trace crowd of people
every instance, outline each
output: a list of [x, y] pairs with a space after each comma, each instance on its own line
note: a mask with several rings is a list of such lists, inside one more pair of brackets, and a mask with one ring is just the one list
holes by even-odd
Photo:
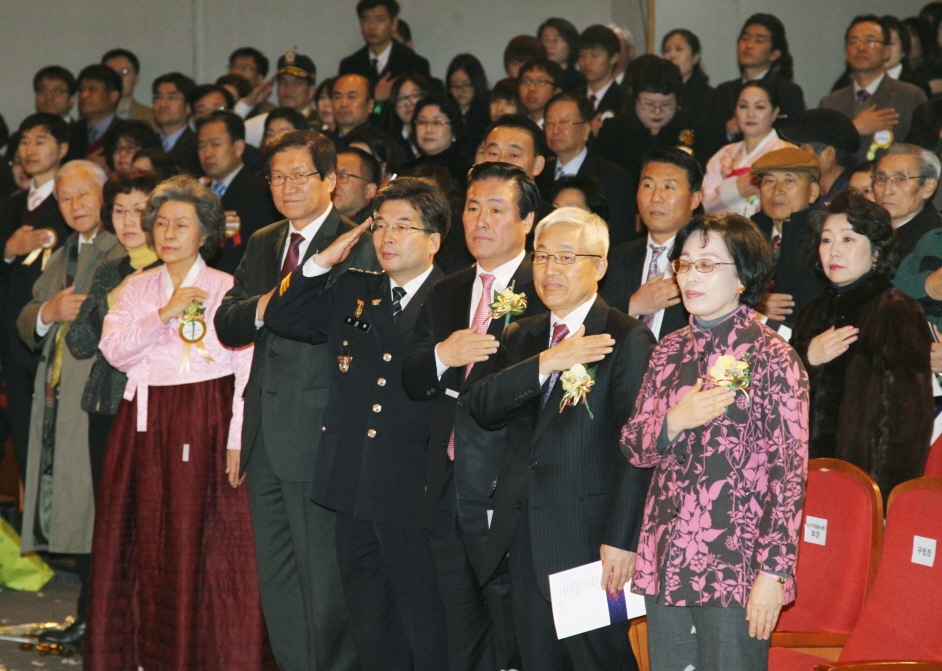
[[554, 622], [549, 576], [599, 561], [598, 590], [644, 594], [651, 669], [764, 670], [779, 612], [801, 594], [795, 572], [809, 457], [841, 458], [871, 474], [885, 500], [896, 485], [922, 475], [929, 454], [942, 361], [942, 218], [937, 210], [942, 126], [942, 2], [929, 3], [916, 18], [855, 16], [844, 34], [846, 70], [814, 110], [795, 81], [784, 24], [770, 13], [747, 18], [735, 45], [741, 76], [712, 87], [696, 33], [681, 27], [664, 34], [660, 54], [637, 55], [633, 35], [616, 25], [577, 26], [558, 16], [509, 41], [503, 57], [507, 76], [491, 86], [477, 57], [457, 54], [440, 80], [416, 51], [396, 0], [360, 0], [355, 7], [365, 44], [321, 82], [311, 57], [288, 50], [270, 75], [268, 58], [251, 46], [232, 51], [228, 72], [204, 85], [174, 71], [151, 82], [152, 107], [135, 99], [141, 64], [128, 49], [113, 49], [75, 75], [55, 64], [34, 75], [35, 110], [8, 136], [0, 205], [0, 350], [8, 426], [25, 491], [21, 550], [73, 555], [82, 586], [73, 624], [42, 634], [45, 642], [81, 648], [87, 669], [198, 669], [532, 671], [637, 669], [624, 620], [560, 640]]

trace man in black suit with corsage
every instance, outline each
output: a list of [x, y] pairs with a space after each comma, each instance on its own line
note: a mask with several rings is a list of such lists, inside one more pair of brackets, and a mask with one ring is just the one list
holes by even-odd
[[[476, 571], [482, 559], [493, 506], [492, 495], [505, 444], [506, 432], [483, 430], [468, 414], [470, 386], [486, 374], [506, 322], [546, 311], [534, 290], [530, 262], [525, 255], [525, 242], [540, 203], [537, 187], [521, 168], [502, 162], [485, 162], [471, 168], [463, 218], [464, 236], [477, 265], [445, 278], [435, 286], [420, 315], [403, 373], [404, 390], [414, 401], [426, 401], [432, 409], [426, 473], [425, 518], [445, 608], [449, 642], [448, 661], [450, 671], [487, 671], [521, 668], [509, 611], [509, 590], [505, 572], [479, 588]], [[521, 313], [491, 317], [495, 293], [507, 290], [527, 298]]]
[[[628, 464], [620, 455], [619, 443], [623, 426], [630, 419], [655, 340], [645, 324], [607, 305], [597, 294], [598, 282], [607, 270], [608, 232], [604, 220], [579, 208], [560, 208], [538, 224], [532, 256], [535, 288], [550, 313], [517, 322], [504, 331], [492, 373], [471, 389], [471, 415], [482, 427], [493, 430], [507, 427], [507, 443], [493, 498], [494, 512], [480, 573], [483, 581], [503, 562], [508, 550], [512, 608], [524, 669], [592, 671], [638, 669], [628, 645], [626, 621], [558, 640], [549, 593], [549, 575], [602, 560], [597, 588], [618, 592], [632, 576], [649, 474]], [[587, 391], [580, 401], [577, 387]]]
[[[266, 311], [267, 327], [282, 336], [314, 345], [326, 343], [331, 352], [330, 391], [314, 473], [312, 500], [337, 512], [336, 549], [362, 671], [408, 670], [435, 671], [445, 668], [446, 648], [445, 612], [440, 599], [429, 542], [422, 527], [430, 404], [410, 400], [402, 389], [401, 372], [417, 318], [434, 284], [445, 276], [432, 262], [449, 228], [450, 206], [442, 191], [429, 180], [406, 177], [389, 182], [376, 194], [375, 218], [340, 238], [293, 273], [272, 296]], [[326, 282], [330, 268], [343, 261], [358, 237], [372, 224], [372, 241], [383, 273], [350, 270], [327, 290]]]

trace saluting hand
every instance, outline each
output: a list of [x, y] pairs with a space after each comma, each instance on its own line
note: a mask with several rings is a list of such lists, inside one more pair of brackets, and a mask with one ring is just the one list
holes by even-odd
[[720, 386], [707, 390], [703, 390], [703, 380], [698, 378], [695, 385], [688, 390], [681, 398], [676, 405], [667, 412], [668, 439], [673, 440], [681, 431], [693, 429], [703, 425], [721, 416], [729, 405], [734, 401], [736, 392], [726, 387]]
[[324, 269], [329, 269], [345, 261], [348, 256], [363, 234], [369, 229], [372, 224], [372, 218], [369, 218], [363, 223], [351, 230], [337, 237], [332, 244], [314, 257], [314, 263]]

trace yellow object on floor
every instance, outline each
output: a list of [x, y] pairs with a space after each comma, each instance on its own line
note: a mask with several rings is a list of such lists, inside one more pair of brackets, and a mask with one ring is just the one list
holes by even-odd
[[39, 591], [52, 577], [55, 572], [34, 552], [20, 554], [20, 537], [12, 527], [4, 520], [0, 518], [0, 584], [9, 588], [22, 591]]

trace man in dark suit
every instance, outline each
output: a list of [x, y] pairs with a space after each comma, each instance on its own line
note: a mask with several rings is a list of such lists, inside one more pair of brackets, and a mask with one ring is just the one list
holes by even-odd
[[940, 175], [940, 160], [931, 152], [914, 145], [898, 143], [891, 146], [879, 160], [873, 178], [873, 193], [877, 203], [884, 207], [890, 214], [893, 227], [899, 239], [899, 258], [901, 265], [909, 254], [913, 252], [920, 239], [929, 231], [942, 225], [942, 220], [931, 199], [938, 187]]
[[815, 154], [796, 148], [785, 148], [765, 154], [752, 165], [751, 173], [760, 179], [760, 211], [750, 218], [762, 231], [771, 245], [776, 264], [772, 287], [756, 310], [769, 318], [767, 324], [776, 331], [781, 323], [791, 329], [804, 306], [824, 294], [829, 283], [812, 270], [808, 260], [809, 254], [806, 243], [812, 229], [810, 221], [811, 207], [818, 200], [821, 190], [819, 185], [820, 165]]
[[80, 159], [91, 160], [106, 168], [103, 147], [114, 143], [123, 123], [117, 116], [117, 108], [121, 97], [122, 87], [121, 77], [108, 66], [96, 64], [85, 67], [80, 73], [77, 79], [78, 89], [78, 107], [80, 119], [73, 126], [67, 160]]
[[[253, 235], [235, 275], [235, 283], [215, 316], [215, 326], [221, 342], [228, 347], [256, 346], [246, 390], [241, 459], [253, 521], [262, 606], [273, 651], [280, 668], [310, 671], [358, 668], [333, 542], [335, 513], [310, 501], [311, 481], [326, 408], [329, 368], [335, 364], [326, 345], [313, 346], [280, 338], [264, 327], [264, 314], [269, 292], [300, 263], [321, 250], [354, 226], [333, 210], [329, 196], [335, 182], [335, 150], [327, 137], [313, 131], [290, 131], [269, 145], [266, 161], [274, 204], [287, 220], [267, 226]], [[362, 268], [375, 268], [375, 254], [365, 238], [344, 263], [332, 268], [330, 282], [352, 264]]]
[[792, 81], [792, 58], [789, 52], [784, 25], [775, 15], [760, 13], [748, 17], [741, 31], [737, 43], [737, 60], [742, 76], [719, 84], [713, 93], [705, 129], [706, 134], [703, 155], [709, 157], [725, 145], [743, 139], [735, 114], [738, 98], [746, 82], [757, 78], [767, 82], [776, 94], [780, 115], [774, 125], [776, 129], [787, 128], [799, 122], [805, 111], [804, 91]]
[[446, 668], [445, 612], [440, 599], [429, 542], [422, 527], [429, 418], [433, 404], [411, 401], [402, 389], [401, 374], [416, 320], [434, 284], [444, 276], [432, 261], [449, 229], [450, 205], [442, 192], [430, 182], [406, 176], [386, 184], [377, 195], [372, 241], [384, 274], [357, 270], [344, 274], [330, 290], [324, 289], [330, 268], [343, 261], [366, 225], [338, 238], [329, 248], [309, 260], [274, 294], [266, 310], [266, 324], [277, 334], [314, 345], [327, 343], [338, 364], [332, 367], [327, 411], [315, 466], [312, 500], [337, 512], [336, 549], [360, 663], [363, 671], [395, 669], [431, 671]]
[[245, 128], [242, 118], [231, 112], [214, 112], [197, 121], [198, 153], [202, 171], [209, 177], [211, 187], [220, 198], [227, 217], [225, 238], [222, 246], [210, 264], [214, 268], [233, 274], [241, 261], [247, 242], [255, 232], [279, 219], [271, 199], [271, 192], [264, 180], [251, 172], [243, 164], [242, 157], [246, 147], [244, 138]]
[[587, 98], [593, 110], [592, 120], [596, 123], [595, 133], [604, 120], [620, 113], [624, 105], [624, 89], [615, 80], [615, 69], [619, 63], [621, 52], [621, 43], [617, 34], [610, 28], [598, 23], [585, 29], [579, 37], [579, 66], [587, 80], [587, 87], [580, 92]]
[[6, 383], [10, 426], [21, 477], [25, 481], [28, 449], [31, 406], [39, 353], [27, 348], [18, 335], [16, 323], [21, 311], [32, 299], [32, 288], [44, 269], [52, 251], [60, 247], [71, 230], [67, 228], [54, 193], [55, 176], [69, 148], [70, 127], [59, 115], [48, 113], [35, 113], [25, 118], [19, 128], [20, 141], [17, 151], [23, 169], [32, 176], [29, 190], [0, 200], [0, 239], [4, 252], [4, 261], [0, 266], [0, 282], [2, 286], [0, 297], [0, 359]]
[[171, 72], [156, 78], [152, 85], [154, 118], [159, 130], [163, 150], [173, 158], [181, 170], [195, 176], [200, 176], [199, 158], [196, 149], [196, 135], [189, 127], [188, 122], [192, 111], [187, 101], [189, 96], [196, 85], [192, 79], [178, 72]]
[[646, 237], [620, 245], [609, 254], [608, 271], [601, 284], [600, 294], [609, 305], [640, 319], [646, 324], [658, 339], [687, 325], [689, 316], [682, 303], [676, 280], [671, 271], [669, 260], [677, 232], [697, 213], [701, 211], [703, 171], [699, 163], [684, 151], [673, 147], [650, 154], [644, 161], [637, 196], [637, 202], [641, 218], [647, 229]]
[[518, 77], [520, 100], [529, 118], [539, 127], [543, 127], [545, 109], [550, 99], [562, 91], [561, 85], [564, 75], [562, 67], [557, 63], [547, 58], [540, 58], [525, 63], [520, 69]]
[[[599, 217], [578, 208], [561, 208], [538, 224], [533, 255], [534, 287], [551, 314], [521, 320], [505, 331], [492, 373], [471, 390], [471, 416], [486, 429], [508, 428], [507, 444], [494, 495], [494, 515], [479, 575], [485, 581], [510, 552], [509, 570], [514, 620], [525, 669], [595, 671], [638, 668], [627, 642], [627, 622], [621, 622], [561, 640], [557, 639], [549, 593], [549, 575], [602, 560], [598, 588], [617, 592], [631, 578], [650, 471], [635, 469], [620, 457], [620, 431], [630, 417], [656, 339], [641, 322], [609, 306], [597, 294], [598, 282], [607, 271], [607, 226]], [[577, 401], [565, 408], [565, 375], [578, 364], [587, 367], [594, 380], [584, 406]]]
[[480, 587], [475, 572], [483, 556], [492, 505], [491, 498], [505, 444], [505, 431], [484, 431], [468, 414], [469, 387], [485, 375], [507, 317], [488, 318], [494, 293], [507, 289], [526, 296], [527, 305], [523, 314], [510, 315], [510, 321], [546, 310], [534, 291], [530, 261], [525, 258], [525, 239], [533, 224], [540, 197], [536, 186], [519, 167], [497, 162], [478, 164], [470, 171], [463, 225], [468, 248], [476, 261], [476, 266], [451, 275], [437, 284], [423, 307], [403, 371], [404, 391], [415, 401], [428, 401], [432, 408], [426, 472], [425, 523], [431, 543], [448, 630], [448, 668], [452, 671], [491, 671], [521, 667], [509, 611], [509, 587], [504, 574]]
[[915, 108], [928, 100], [925, 93], [916, 86], [896, 80], [885, 73], [885, 66], [889, 53], [890, 30], [876, 15], [861, 15], [854, 18], [845, 35], [845, 57], [853, 78], [851, 84], [824, 97], [819, 103], [819, 107], [837, 110], [851, 119], [862, 137], [858, 153], [863, 158], [871, 158], [877, 149], [888, 147], [894, 140], [903, 141], [908, 137]]
[[584, 96], [562, 93], [552, 98], [547, 106], [544, 128], [547, 145], [557, 155], [546, 162], [546, 166], [537, 178], [543, 197], [549, 199], [555, 181], [566, 175], [575, 175], [583, 177], [596, 177], [608, 204], [610, 240], [613, 247], [635, 238], [635, 216], [637, 211], [634, 195], [636, 191], [634, 182], [628, 170], [586, 149], [591, 130], [590, 125], [594, 115], [592, 107]]
[[366, 43], [362, 48], [342, 60], [339, 67], [339, 75], [358, 74], [368, 78], [372, 85], [376, 87], [377, 100], [385, 101], [389, 96], [393, 80], [400, 74], [414, 72], [430, 77], [430, 69], [428, 60], [416, 54], [413, 50], [394, 39], [393, 35], [397, 27], [400, 8], [397, 0], [360, 0], [357, 4], [356, 9], [360, 24], [361, 32]]
[[356, 224], [362, 223], [374, 213], [373, 201], [378, 191], [382, 176], [381, 166], [375, 157], [358, 147], [347, 147], [337, 152], [337, 184], [332, 197], [333, 204], [343, 216], [347, 217]]

